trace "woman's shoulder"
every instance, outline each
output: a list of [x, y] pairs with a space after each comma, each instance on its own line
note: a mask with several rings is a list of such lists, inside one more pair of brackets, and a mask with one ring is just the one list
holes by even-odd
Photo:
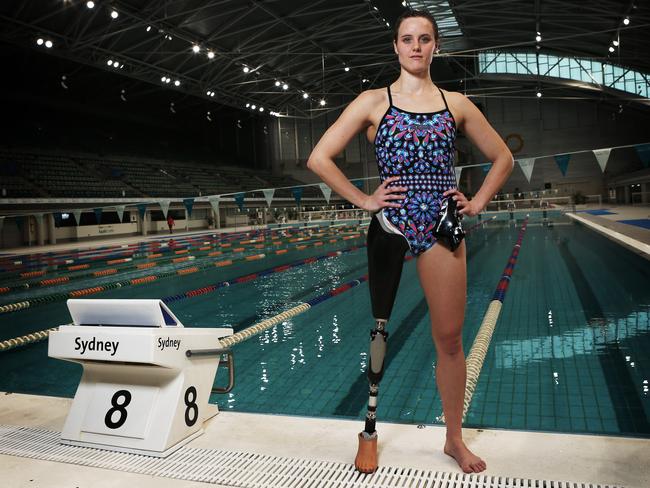
[[357, 97], [356, 100], [363, 104], [368, 104], [372, 106], [376, 106], [377, 104], [388, 100], [385, 88], [380, 88], [376, 89], [370, 89], [362, 91]]

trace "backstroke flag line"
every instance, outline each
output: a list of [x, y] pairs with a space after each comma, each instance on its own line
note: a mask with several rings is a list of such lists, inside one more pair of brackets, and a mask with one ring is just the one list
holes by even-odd
[[602, 149], [594, 149], [593, 152], [597, 160], [602, 172], [604, 172], [606, 166], [609, 159], [612, 148], [604, 148]]
[[532, 174], [534, 167], [536, 158], [525, 158], [519, 159], [517, 161], [528, 182], [530, 183]]

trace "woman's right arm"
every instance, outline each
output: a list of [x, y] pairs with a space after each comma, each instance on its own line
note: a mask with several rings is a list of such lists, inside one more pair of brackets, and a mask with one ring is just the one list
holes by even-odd
[[368, 195], [352, 184], [334, 162], [334, 158], [343, 151], [352, 138], [372, 124], [371, 115], [374, 109], [380, 101], [376, 94], [368, 91], [361, 93], [343, 112], [331, 127], [327, 130], [311, 153], [306, 166], [314, 172], [335, 192], [359, 208], [373, 212], [388, 206], [397, 207], [401, 205], [388, 201], [405, 198], [393, 192], [400, 191], [406, 191], [406, 187], [398, 187], [386, 188], [387, 184], [397, 180], [397, 177], [389, 178], [382, 183], [372, 195]]

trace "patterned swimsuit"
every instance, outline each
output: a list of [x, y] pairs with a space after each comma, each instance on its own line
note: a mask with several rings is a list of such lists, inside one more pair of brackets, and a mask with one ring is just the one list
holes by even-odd
[[399, 180], [389, 184], [388, 187], [403, 186], [408, 188], [404, 199], [392, 201], [400, 203], [400, 207], [386, 207], [376, 215], [384, 230], [402, 235], [406, 239], [412, 254], [416, 256], [432, 247], [436, 241], [433, 232], [444, 191], [457, 187], [453, 163], [455, 150], [456, 127], [454, 119], [448, 107], [444, 94], [440, 90], [445, 106], [443, 110], [430, 113], [414, 113], [401, 110], [393, 105], [390, 87], [388, 87], [389, 107], [379, 125], [375, 140], [375, 152], [381, 181], [393, 176], [400, 176]]

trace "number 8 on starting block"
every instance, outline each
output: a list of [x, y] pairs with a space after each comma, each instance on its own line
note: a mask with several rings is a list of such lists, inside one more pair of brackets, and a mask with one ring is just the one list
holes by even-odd
[[[208, 404], [221, 354], [219, 339], [232, 334], [232, 329], [186, 328], [160, 300], [69, 300], [67, 304], [74, 322], [49, 334], [49, 356], [82, 364], [84, 371], [62, 433], [62, 443], [164, 457], [202, 433], [202, 423], [216, 412], [216, 406]], [[231, 361], [231, 381], [233, 376]]]

